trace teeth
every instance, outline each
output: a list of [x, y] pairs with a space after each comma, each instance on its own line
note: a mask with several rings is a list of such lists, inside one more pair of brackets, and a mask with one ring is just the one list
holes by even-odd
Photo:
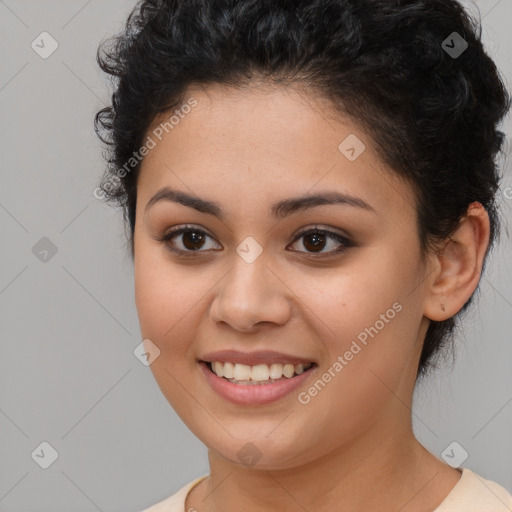
[[[223, 366], [223, 376], [228, 379], [230, 379], [234, 377], [234, 369], [235, 365], [233, 363], [226, 362]], [[222, 366], [222, 362], [218, 364]]]
[[278, 379], [282, 377], [283, 373], [283, 365], [281, 364], [271, 364], [269, 374], [270, 372], [270, 378], [273, 379]]
[[296, 365], [290, 364], [271, 364], [270, 366], [266, 364], [261, 364], [253, 366], [242, 364], [235, 364], [227, 362], [226, 363], [216, 361], [211, 363], [212, 370], [217, 376], [225, 378], [233, 382], [238, 381], [243, 381], [246, 383], [252, 383], [268, 381], [272, 382], [283, 377], [288, 378], [301, 374], [312, 366], [312, 362], [306, 365], [300, 364]]
[[264, 364], [259, 364], [261, 365], [252, 366], [251, 371], [251, 380], [256, 381], [263, 381], [268, 380], [270, 375], [270, 371], [268, 365]]
[[[235, 364], [234, 367], [234, 373], [233, 378], [236, 380], [251, 380], [252, 373], [251, 368], [250, 366], [241, 364]], [[221, 364], [223, 363], [218, 363]]]
[[212, 364], [213, 370], [219, 377], [223, 377], [224, 375], [224, 371], [223, 373], [224, 365], [221, 363], [219, 362], [215, 362]]
[[294, 373], [294, 366], [291, 364], [285, 364], [283, 367], [282, 372], [285, 377], [289, 378], [293, 377]]

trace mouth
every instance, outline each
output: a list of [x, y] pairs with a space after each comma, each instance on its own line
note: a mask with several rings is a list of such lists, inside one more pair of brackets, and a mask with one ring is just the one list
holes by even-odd
[[257, 386], [273, 384], [294, 379], [303, 374], [311, 371], [318, 365], [314, 362], [302, 364], [280, 363], [250, 365], [221, 361], [201, 361], [211, 373], [224, 380], [233, 384], [245, 386]]

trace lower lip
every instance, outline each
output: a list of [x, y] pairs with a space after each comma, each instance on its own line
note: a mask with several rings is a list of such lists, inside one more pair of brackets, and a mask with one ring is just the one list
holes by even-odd
[[296, 390], [315, 370], [316, 366], [312, 367], [301, 374], [288, 379], [272, 383], [266, 384], [249, 385], [237, 384], [230, 382], [224, 378], [218, 376], [210, 370], [208, 365], [204, 362], [199, 362], [207, 381], [215, 392], [225, 399], [237, 405], [261, 405], [274, 402]]

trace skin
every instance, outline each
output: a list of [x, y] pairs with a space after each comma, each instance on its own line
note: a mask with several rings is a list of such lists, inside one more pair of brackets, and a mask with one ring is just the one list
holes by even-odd
[[[211, 473], [188, 494], [185, 510], [193, 507], [200, 512], [245, 510], [256, 511], [336, 510], [341, 511], [426, 511], [436, 509], [458, 481], [461, 473], [428, 452], [414, 437], [411, 420], [412, 398], [423, 340], [430, 320], [443, 320], [457, 313], [476, 288], [489, 238], [489, 216], [480, 204], [474, 202], [441, 253], [421, 259], [416, 223], [415, 203], [411, 187], [383, 164], [367, 135], [352, 120], [335, 113], [324, 100], [308, 98], [297, 89], [257, 85], [241, 90], [215, 85], [190, 87], [184, 98], [194, 97], [198, 103], [146, 156], [140, 170], [134, 238], [135, 297], [142, 337], [151, 340], [161, 351], [150, 367], [164, 396], [195, 435], [207, 446]], [[306, 405], [299, 403], [296, 391], [275, 403], [257, 406], [235, 405], [218, 396], [206, 382], [197, 362], [206, 352], [230, 348], [246, 351], [274, 350], [307, 358], [320, 366], [299, 391], [307, 390], [350, 346], [353, 340], [398, 301], [403, 309]], [[376, 212], [345, 205], [321, 205], [277, 221], [268, 212], [275, 201], [321, 191], [340, 191], [364, 199]], [[211, 235], [189, 259], [170, 252], [158, 238], [172, 227], [188, 224]], [[149, 199], [164, 185], [219, 203], [225, 214], [224, 220], [169, 201], [160, 201], [144, 212]], [[294, 240], [300, 229], [314, 227], [348, 235], [355, 245], [336, 255], [321, 259], [304, 237]], [[349, 134], [355, 134], [367, 147], [355, 161], [349, 161], [337, 148]], [[236, 253], [236, 247], [249, 235], [261, 245], [263, 253], [250, 265]], [[236, 453], [250, 441], [262, 455], [256, 465], [245, 466]], [[341, 246], [328, 236], [317, 251], [325, 255]], [[173, 239], [174, 246], [186, 251], [186, 240], [181, 234]]]

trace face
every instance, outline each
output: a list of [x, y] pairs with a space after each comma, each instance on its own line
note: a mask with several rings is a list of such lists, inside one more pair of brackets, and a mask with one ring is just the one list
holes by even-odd
[[[160, 352], [150, 366], [162, 392], [189, 428], [217, 455], [237, 464], [247, 464], [245, 455], [253, 456], [260, 468], [283, 469], [303, 464], [348, 446], [359, 437], [397, 432], [409, 421], [409, 412], [402, 402], [409, 402], [414, 388], [417, 364], [427, 324], [423, 313], [425, 268], [421, 261], [412, 188], [383, 164], [367, 135], [350, 119], [334, 113], [324, 101], [308, 99], [294, 89], [273, 89], [257, 86], [242, 91], [214, 85], [188, 89], [186, 97], [196, 100], [165, 131], [160, 127], [172, 114], [157, 119], [148, 133], [156, 144], [145, 157], [139, 174], [134, 241], [135, 294], [141, 332], [150, 353], [156, 346]], [[205, 361], [218, 361], [217, 371], [243, 383], [214, 375]], [[160, 199], [151, 199], [165, 187], [176, 193], [160, 194]], [[172, 230], [185, 229], [163, 240]], [[327, 196], [323, 200], [307, 199], [313, 196]], [[248, 383], [249, 379], [269, 379]]]

